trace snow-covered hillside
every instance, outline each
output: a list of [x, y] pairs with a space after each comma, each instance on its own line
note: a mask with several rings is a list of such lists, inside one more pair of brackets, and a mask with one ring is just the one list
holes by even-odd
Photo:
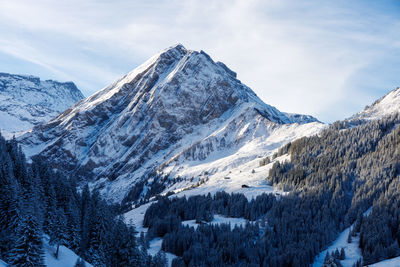
[[18, 135], [20, 132], [28, 130], [37, 124], [46, 122], [55, 117], [60, 113], [83, 98], [82, 94], [73, 82], [62, 83], [50, 80], [43, 81], [36, 77], [32, 76], [16, 75], [4, 73], [0, 73], [0, 128], [3, 136], [9, 137], [13, 135]]
[[395, 89], [376, 101], [370, 106], [368, 106], [362, 111], [354, 115], [349, 119], [355, 119], [368, 120], [379, 119], [387, 115], [393, 114], [399, 112], [400, 112], [400, 87]]
[[106, 88], [78, 103], [47, 124], [38, 126], [20, 138], [24, 150], [28, 156], [39, 154], [47, 159], [56, 167], [85, 180], [90, 179], [92, 186], [100, 189], [104, 196], [115, 201], [121, 201], [135, 185], [142, 183], [142, 195], [146, 193], [154, 179], [165, 187], [164, 192], [173, 190], [177, 191], [200, 184], [206, 185], [207, 181], [214, 187], [222, 178], [226, 183], [234, 182], [236, 187], [245, 183], [258, 184], [264, 180], [266, 174], [252, 175], [251, 171], [258, 166], [259, 158], [268, 155], [284, 144], [300, 137], [318, 133], [325, 125], [310, 116], [284, 113], [262, 102], [253, 91], [238, 80], [235, 73], [222, 63], [213, 61], [204, 51], [199, 52], [185, 49], [182, 45], [175, 45], [156, 55], [137, 68]]

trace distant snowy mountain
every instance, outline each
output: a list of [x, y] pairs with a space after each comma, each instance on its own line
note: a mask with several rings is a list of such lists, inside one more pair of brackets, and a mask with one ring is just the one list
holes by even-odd
[[259, 158], [270, 154], [276, 149], [286, 143], [300, 137], [317, 133], [326, 126], [311, 116], [284, 113], [262, 102], [253, 91], [238, 80], [235, 73], [221, 62], [215, 62], [203, 51], [199, 52], [185, 49], [182, 45], [176, 45], [154, 56], [137, 68], [109, 86], [78, 103], [46, 124], [37, 126], [30, 132], [22, 136], [20, 140], [28, 156], [39, 155], [47, 159], [54, 167], [75, 175], [81, 179], [90, 181], [92, 186], [100, 189], [105, 196], [114, 201], [121, 201], [128, 193], [140, 196], [173, 190], [180, 191], [194, 186], [223, 183], [232, 184], [231, 191], [245, 183], [257, 185], [265, 182], [266, 173], [254, 177], [249, 171], [258, 166]]
[[75, 84], [71, 82], [61, 83], [56, 81], [48, 80], [43, 81], [38, 78], [33, 76], [17, 75], [5, 73], [0, 73], [0, 128], [3, 136], [9, 137], [20, 132], [28, 130], [37, 124], [46, 122], [55, 117], [73, 104], [84, 98], [84, 97]]
[[354, 115], [349, 119], [371, 120], [375, 119], [379, 119], [387, 115], [393, 114], [400, 111], [400, 88], [398, 87], [381, 98], [375, 101], [371, 106], [367, 106], [364, 110]]

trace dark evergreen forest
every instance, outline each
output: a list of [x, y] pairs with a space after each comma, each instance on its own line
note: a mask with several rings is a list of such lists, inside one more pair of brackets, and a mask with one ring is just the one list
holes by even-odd
[[[15, 140], [7, 141], [0, 135], [0, 258], [5, 261], [11, 266], [36, 267], [45, 266], [43, 246], [43, 239], [46, 234], [49, 238], [49, 243], [55, 247], [55, 258], [61, 245], [71, 249], [83, 259], [95, 266], [165, 266], [165, 259], [159, 256], [153, 257], [149, 256], [143, 246], [139, 246], [135, 237], [136, 231], [124, 223], [119, 215], [120, 208], [116, 206], [111, 206], [101, 199], [97, 191], [90, 192], [88, 186], [84, 187], [81, 193], [77, 191], [75, 181], [48, 168], [43, 160], [36, 158], [32, 163], [28, 164], [20, 148]], [[84, 262], [79, 259], [75, 266], [84, 266]]]

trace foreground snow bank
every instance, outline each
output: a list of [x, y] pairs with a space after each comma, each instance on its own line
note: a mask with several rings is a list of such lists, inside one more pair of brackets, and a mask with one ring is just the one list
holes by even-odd
[[[58, 259], [55, 258], [55, 247], [49, 245], [48, 243], [48, 239], [46, 237], [44, 240], [45, 262], [46, 266], [49, 267], [73, 267], [78, 259], [78, 255], [76, 255], [73, 251], [68, 248], [64, 246], [60, 246], [59, 250]], [[92, 265], [86, 262], [85, 261], [85, 266], [88, 267], [92, 267]], [[0, 267], [2, 267], [1, 263]]]
[[400, 265], [400, 257], [395, 257], [397, 258], [394, 258], [386, 260], [370, 265], [368, 266], [371, 267], [399, 267]]

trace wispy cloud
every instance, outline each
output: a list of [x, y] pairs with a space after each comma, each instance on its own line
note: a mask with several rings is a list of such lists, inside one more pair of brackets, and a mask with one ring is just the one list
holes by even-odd
[[[51, 1], [20, 1], [0, 1], [0, 52], [8, 57], [3, 59], [0, 53], [0, 71], [6, 71], [10, 65], [16, 64], [14, 57], [34, 64], [22, 65], [20, 72], [49, 76], [44, 78], [66, 79], [75, 81], [89, 95], [135, 67], [155, 53], [175, 43], [183, 43], [188, 49], [205, 50], [215, 59], [224, 62], [238, 73], [240, 79], [254, 90], [266, 102], [284, 111], [307, 113], [328, 121], [349, 116], [391, 88], [400, 84], [399, 71], [400, 56], [395, 53], [400, 47], [399, 21], [396, 16], [400, 10], [400, 4], [396, 1], [382, 1], [378, 4], [372, 1], [263, 1], [259, 0], [239, 1], [124, 1], [58, 1], [57, 6]], [[46, 70], [38, 72], [34, 65]]]

